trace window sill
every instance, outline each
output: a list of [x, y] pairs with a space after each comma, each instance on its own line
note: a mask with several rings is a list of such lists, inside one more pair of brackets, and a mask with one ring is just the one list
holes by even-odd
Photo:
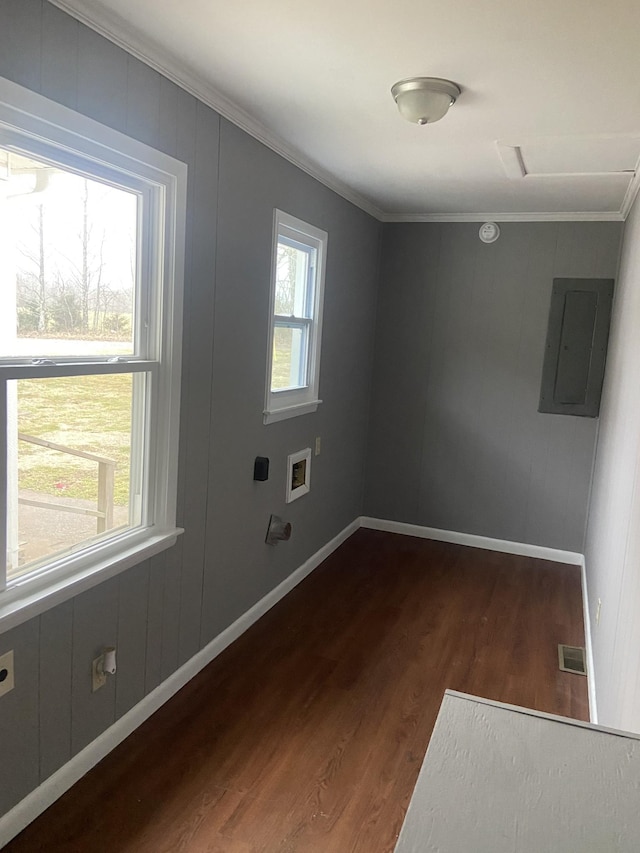
[[179, 535], [184, 532], [182, 528], [173, 528], [163, 532], [149, 535], [124, 547], [115, 554], [105, 555], [88, 565], [82, 565], [75, 570], [52, 581], [50, 572], [37, 576], [18, 581], [0, 594], [0, 634], [105, 581], [174, 545]]
[[263, 414], [263, 421], [265, 425], [275, 422], [314, 412], [315, 412], [323, 400], [314, 400], [292, 405], [271, 411], [265, 410]]

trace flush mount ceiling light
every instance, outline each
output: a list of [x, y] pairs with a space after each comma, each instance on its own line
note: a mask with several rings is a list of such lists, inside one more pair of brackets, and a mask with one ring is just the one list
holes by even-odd
[[402, 116], [409, 121], [421, 125], [429, 124], [437, 121], [445, 116], [450, 106], [454, 104], [461, 91], [455, 83], [445, 79], [429, 77], [415, 77], [402, 80], [393, 85], [391, 92]]

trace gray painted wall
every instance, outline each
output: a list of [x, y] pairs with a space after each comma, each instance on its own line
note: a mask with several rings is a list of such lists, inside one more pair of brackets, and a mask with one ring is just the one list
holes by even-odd
[[615, 277], [621, 230], [621, 223], [502, 223], [499, 241], [486, 246], [478, 239], [478, 223], [392, 224], [385, 226], [383, 244], [365, 504], [366, 515], [561, 549], [582, 551], [598, 420], [537, 413], [551, 289], [553, 277]]
[[[609, 355], [602, 400], [599, 438], [595, 466], [585, 554], [595, 672], [595, 682], [599, 723], [640, 733], [640, 539], [640, 385], [638, 378], [640, 355], [640, 206], [637, 200], [625, 226], [619, 276], [614, 302]], [[597, 623], [598, 599], [602, 602]]]
[[[0, 0], [0, 74], [183, 160], [189, 168], [185, 312], [178, 519], [186, 532], [174, 548], [1, 635], [0, 654], [15, 649], [16, 688], [0, 701], [0, 729], [6, 733], [0, 765], [0, 814], [5, 812], [123, 714], [361, 513], [364, 454], [374, 330], [380, 226], [372, 219], [237, 129], [177, 86], [43, 0]], [[329, 232], [320, 392], [323, 401], [317, 413], [266, 426], [262, 425], [267, 337], [272, 216], [276, 206]], [[322, 454], [312, 460], [312, 493], [288, 507], [284, 507], [286, 455], [313, 444], [316, 435], [322, 437]], [[90, 662], [109, 643], [118, 647], [118, 676], [95, 695], [90, 690]], [[293, 539], [273, 549], [263, 543], [270, 512], [282, 514], [294, 523]], [[253, 483], [253, 460], [257, 454], [271, 457], [270, 481]]]

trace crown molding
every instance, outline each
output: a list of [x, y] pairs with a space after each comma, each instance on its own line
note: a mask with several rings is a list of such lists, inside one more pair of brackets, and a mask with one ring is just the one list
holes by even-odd
[[636, 165], [635, 174], [630, 182], [621, 206], [621, 218], [625, 221], [631, 209], [640, 189], [640, 160]]
[[640, 188], [638, 170], [630, 183], [619, 211], [499, 213], [388, 213], [291, 146], [172, 56], [137, 33], [129, 30], [121, 19], [93, 0], [46, 0], [106, 38], [178, 85], [257, 140], [343, 198], [381, 222], [429, 223], [442, 222], [478, 222], [593, 221], [625, 221]]
[[388, 222], [421, 223], [436, 222], [523, 222], [602, 221], [623, 221], [627, 217], [620, 211], [594, 212], [548, 212], [518, 213], [510, 212], [462, 213], [382, 214], [381, 221]]
[[331, 190], [378, 220], [382, 221], [383, 212], [373, 203], [308, 158], [301, 152], [280, 138], [213, 87], [178, 61], [167, 52], [126, 28], [122, 20], [90, 0], [47, 0], [52, 4], [117, 45], [191, 94], [238, 127]]

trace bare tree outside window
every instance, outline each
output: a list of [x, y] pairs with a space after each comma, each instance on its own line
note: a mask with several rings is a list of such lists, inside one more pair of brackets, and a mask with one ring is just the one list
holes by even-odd
[[[135, 245], [131, 232], [135, 227], [135, 197], [99, 182], [53, 169], [47, 169], [48, 181], [38, 189], [38, 164], [34, 164], [35, 186], [32, 192], [34, 204], [24, 199], [17, 214], [22, 221], [16, 266], [17, 338], [66, 338], [120, 341], [124, 344], [131, 343], [135, 265]], [[129, 232], [119, 222], [116, 230], [108, 219], [108, 211], [117, 195], [130, 197]], [[68, 227], [64, 240], [56, 239], [61, 217]], [[26, 176], [28, 162], [21, 168]]]

